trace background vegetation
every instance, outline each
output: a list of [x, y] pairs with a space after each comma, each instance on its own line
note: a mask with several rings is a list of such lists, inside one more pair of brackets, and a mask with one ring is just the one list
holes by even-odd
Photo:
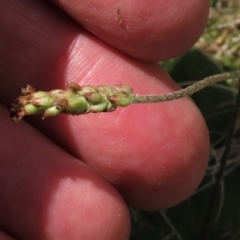
[[[220, 187], [215, 199], [214, 204], [210, 205], [209, 204], [216, 181], [216, 176], [221, 164], [220, 160], [225, 147], [225, 141], [231, 125], [231, 116], [234, 109], [234, 104], [237, 93], [237, 82], [231, 80], [225, 83], [216, 85], [203, 90], [194, 96], [194, 100], [202, 112], [205, 118], [209, 129], [211, 141], [211, 155], [208, 170], [202, 183], [195, 193], [188, 199], [184, 202], [170, 209], [163, 211], [150, 212], [134, 209], [130, 209], [132, 218], [132, 229], [131, 240], [196, 240], [200, 239], [223, 240], [235, 240], [240, 239], [240, 148], [240, 129], [236, 130], [227, 161]], [[212, 0], [209, 22], [205, 32], [193, 49], [192, 49], [184, 55], [176, 59], [161, 63], [169, 72], [173, 78], [183, 86], [186, 86], [205, 77], [224, 71], [230, 71], [239, 69], [240, 61], [240, 0]], [[203, 234], [207, 230], [207, 236]]]

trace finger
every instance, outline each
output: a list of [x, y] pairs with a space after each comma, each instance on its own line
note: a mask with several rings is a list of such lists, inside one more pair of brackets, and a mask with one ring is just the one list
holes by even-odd
[[1, 188], [0, 207], [0, 228], [16, 239], [110, 239], [128, 239], [130, 226], [129, 219], [128, 210], [119, 194], [103, 179], [82, 163], [78, 161], [48, 140], [31, 127], [23, 123], [17, 126], [10, 122], [7, 116], [6, 109], [0, 108], [1, 123], [0, 170], [0, 184]]
[[0, 239], [3, 240], [15, 240], [13, 238], [1, 231], [0, 232]]
[[[125, 109], [120, 109], [115, 112], [75, 117], [61, 116], [44, 121], [34, 120], [35, 126], [42, 129], [49, 137], [77, 157], [84, 161], [110, 181], [121, 191], [125, 199], [133, 205], [147, 209], [156, 209], [169, 207], [183, 200], [193, 192], [203, 177], [208, 158], [208, 135], [205, 124], [199, 112], [188, 98], [170, 103], [140, 106], [136, 105]], [[41, 34], [22, 29], [21, 36], [12, 31], [10, 36], [17, 38], [18, 42], [25, 41], [24, 49], [28, 49], [31, 45], [31, 53], [21, 52], [22, 56], [18, 59], [19, 51], [17, 44], [6, 33], [3, 38], [9, 45], [9, 55], [1, 54], [6, 57], [2, 60], [3, 70], [3, 82], [10, 90], [29, 83], [41, 89], [47, 89], [63, 87], [67, 81], [74, 81], [83, 84], [95, 84], [93, 85], [124, 83], [132, 85], [136, 92], [140, 94], [168, 92], [178, 89], [167, 74], [156, 64], [137, 61], [120, 54], [89, 35], [71, 24], [57, 15], [50, 12], [46, 14], [41, 11], [40, 5], [35, 12], [36, 16], [31, 16], [31, 20], [25, 24], [35, 23], [36, 19], [40, 22], [40, 27], [47, 25], [49, 29], [44, 29]], [[7, 104], [15, 97], [13, 91], [9, 93], [3, 89], [0, 89], [3, 100]], [[11, 23], [17, 25], [23, 21], [21, 15], [14, 18], [17, 22]], [[55, 45], [43, 40], [53, 38], [58, 40]], [[11, 51], [14, 45], [18, 51]], [[34, 69], [31, 63], [38, 64]], [[10, 60], [14, 58], [14, 65]], [[21, 4], [17, 0], [15, 4]]]
[[127, 54], [140, 59], [149, 60], [164, 60], [178, 56], [187, 50], [195, 43], [202, 33], [207, 23], [209, 7], [209, 0], [203, 0], [202, 1], [196, 0], [192, 1], [184, 0], [163, 1], [155, 0], [151, 1], [147, 0], [141, 1], [129, 1], [127, 0], [119, 2], [109, 0], [107, 1], [97, 1], [93, 0], [82, 1], [72, 0], [68, 1], [60, 0], [53, 0], [66, 12], [87, 29], [106, 42]]

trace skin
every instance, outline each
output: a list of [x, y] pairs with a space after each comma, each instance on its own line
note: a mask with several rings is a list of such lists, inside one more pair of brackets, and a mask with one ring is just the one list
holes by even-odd
[[179, 88], [169, 76], [155, 61], [175, 57], [184, 52], [195, 43], [201, 34], [207, 22], [209, 0], [140, 1], [122, 1], [118, 3], [114, 1], [94, 1], [60, 0], [52, 2], [32, 0], [9, 0], [0, 2], [1, 13], [0, 30], [0, 76], [1, 82], [0, 96], [2, 104], [0, 108], [1, 128], [0, 143], [0, 184], [1, 188], [0, 203], [0, 217], [1, 239], [128, 239], [130, 232], [130, 219], [127, 204], [143, 209], [154, 210], [164, 209], [177, 204], [192, 194], [204, 176], [208, 160], [209, 139], [205, 123], [199, 111], [190, 99], [186, 98], [167, 103], [156, 104], [134, 105], [127, 108], [121, 108], [112, 113], [92, 114], [74, 117], [63, 115], [42, 121], [39, 116], [28, 117], [18, 124], [13, 124], [9, 119], [7, 107], [18, 96], [17, 87], [25, 87], [28, 82], [38, 89], [48, 90], [56, 88], [65, 88], [67, 82], [72, 81], [82, 84], [100, 85], [105, 84], [111, 85], [125, 83], [131, 85], [137, 94], [149, 94], [171, 92]]

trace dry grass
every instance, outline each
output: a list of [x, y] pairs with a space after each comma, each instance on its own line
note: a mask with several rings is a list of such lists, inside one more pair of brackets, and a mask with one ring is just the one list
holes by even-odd
[[216, 60], [221, 63], [224, 69], [228, 70], [239, 69], [240, 63], [240, 0], [217, 0], [214, 7], [211, 7], [209, 20], [208, 25], [203, 35], [199, 40], [196, 46], [208, 53]]

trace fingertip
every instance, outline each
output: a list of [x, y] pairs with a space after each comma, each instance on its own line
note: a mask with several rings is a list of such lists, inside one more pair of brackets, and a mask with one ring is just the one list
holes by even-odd
[[167, 2], [155, 0], [150, 1], [141, 1], [141, 5], [138, 1], [123, 1], [118, 4], [112, 1], [97, 2], [95, 1], [78, 1], [74, 0], [68, 1], [56, 0], [56, 2], [77, 21], [91, 32], [109, 44], [129, 55], [142, 60], [164, 60], [179, 56], [191, 47], [195, 43], [202, 33], [207, 23], [209, 8], [209, 0], [200, 1], [196, 0], [192, 1], [185, 0], [181, 1], [172, 0]]
[[[144, 209], [157, 210], [167, 208], [179, 203], [192, 194], [199, 184], [203, 177], [207, 167], [209, 150], [209, 142], [208, 131], [204, 120], [200, 112], [192, 101], [187, 98], [164, 103], [148, 104], [138, 104], [123, 109], [119, 109], [112, 113], [104, 113], [97, 116], [91, 114], [87, 116], [83, 116], [76, 121], [72, 120], [68, 122], [71, 129], [78, 133], [75, 136], [75, 155], [80, 154], [85, 162], [116, 186], [126, 201], [133, 206]], [[176, 84], [172, 81], [167, 73], [157, 65], [152, 64], [144, 66], [144, 71], [138, 71], [132, 70], [130, 75], [134, 73], [134, 77], [137, 77], [138, 81], [126, 74], [124, 70], [118, 72], [118, 79], [125, 78], [127, 83], [132, 86], [136, 94], [141, 94], [168, 93], [178, 89]], [[147, 75], [148, 69], [151, 74]], [[112, 80], [118, 82], [117, 79]]]
[[[119, 194], [104, 180], [94, 174], [89, 175], [89, 170], [84, 169], [81, 180], [70, 178], [66, 178], [62, 180], [52, 198], [52, 200], [48, 206], [48, 219], [46, 232], [50, 239], [103, 239], [110, 240], [115, 239], [117, 240], [128, 239], [130, 232], [130, 219], [127, 207]], [[85, 177], [87, 171], [88, 178]], [[76, 170], [70, 169], [70, 172]], [[70, 175], [74, 175], [71, 172]]]

